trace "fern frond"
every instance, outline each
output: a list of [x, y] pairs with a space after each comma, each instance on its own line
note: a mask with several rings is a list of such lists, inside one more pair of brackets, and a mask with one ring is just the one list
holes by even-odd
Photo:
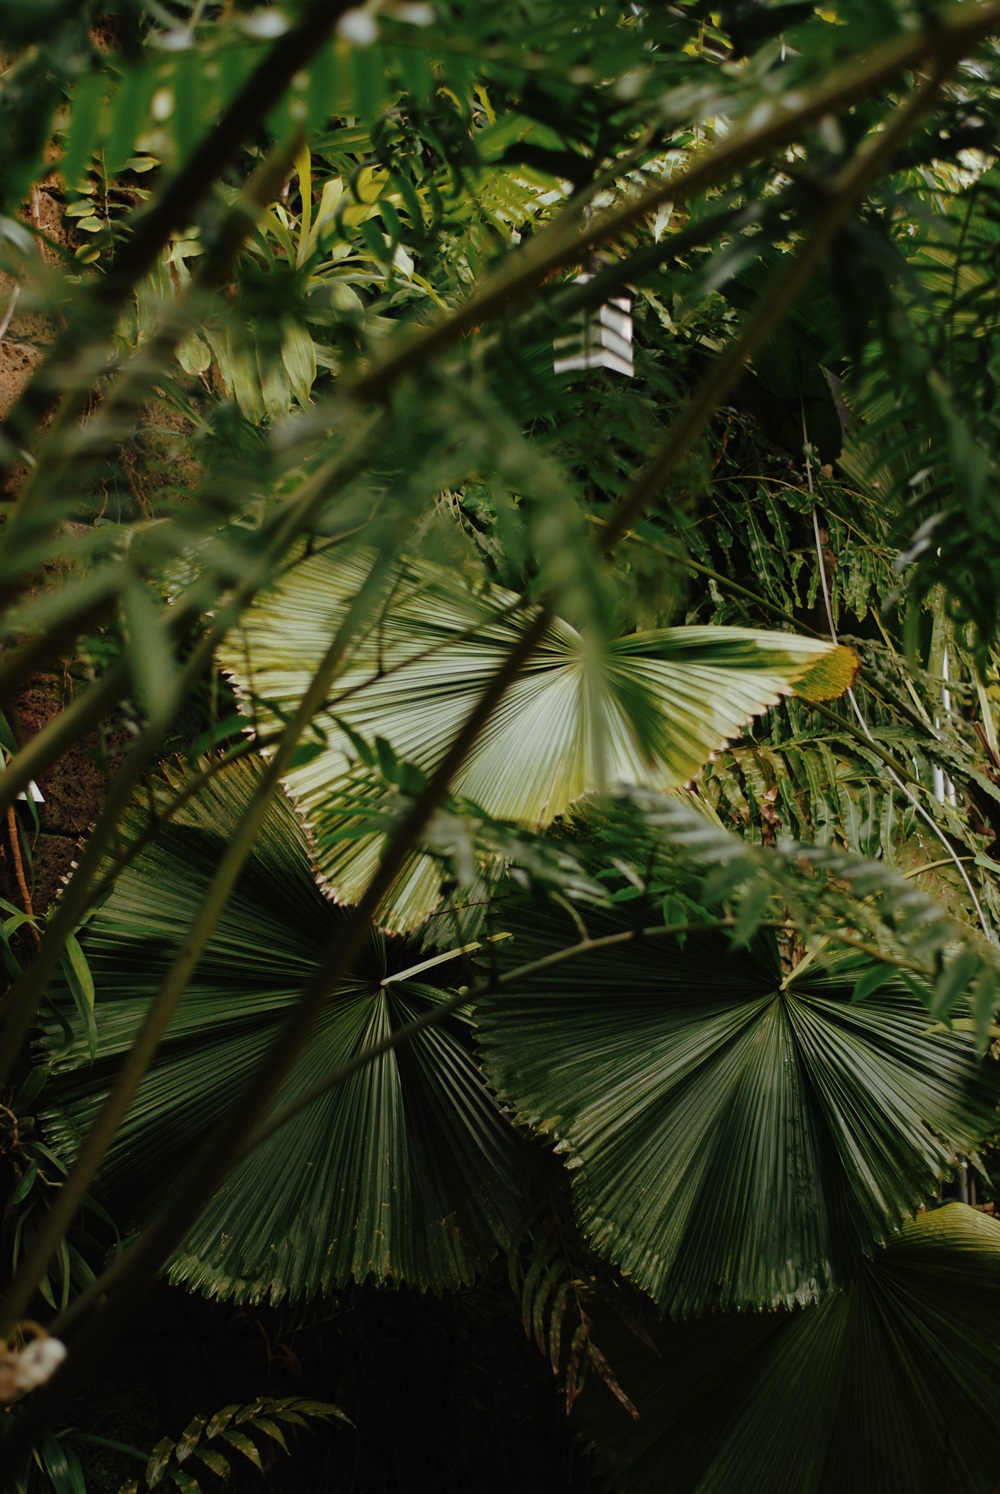
[[[191, 1491], [197, 1494], [202, 1485], [190, 1475], [188, 1459], [193, 1458], [218, 1477], [228, 1481], [231, 1475], [230, 1454], [235, 1450], [252, 1463], [263, 1477], [267, 1466], [261, 1450], [272, 1442], [286, 1454], [290, 1451], [281, 1424], [293, 1428], [306, 1427], [310, 1421], [337, 1420], [351, 1425], [345, 1414], [333, 1404], [299, 1397], [259, 1397], [253, 1403], [228, 1405], [211, 1417], [196, 1415], [178, 1439], [163, 1438], [152, 1451], [143, 1476], [122, 1485], [117, 1494], [141, 1494], [163, 1485], [168, 1478], [185, 1494]], [[255, 1441], [251, 1433], [263, 1436], [267, 1442]]]
[[546, 1358], [555, 1376], [563, 1375], [566, 1410], [568, 1415], [592, 1371], [633, 1417], [639, 1416], [635, 1406], [619, 1383], [608, 1360], [595, 1341], [591, 1311], [596, 1302], [614, 1307], [619, 1288], [605, 1265], [590, 1253], [576, 1226], [568, 1200], [552, 1196], [526, 1220], [519, 1248], [513, 1246], [508, 1257], [510, 1281], [519, 1305], [524, 1332]]

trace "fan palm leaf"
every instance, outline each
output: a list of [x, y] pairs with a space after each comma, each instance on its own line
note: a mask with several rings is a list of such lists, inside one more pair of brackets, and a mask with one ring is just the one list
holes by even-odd
[[[232, 1173], [175, 1258], [170, 1274], [216, 1296], [256, 1300], [308, 1295], [370, 1274], [441, 1290], [469, 1280], [492, 1257], [520, 1209], [518, 1142], [488, 1094], [466, 1048], [461, 1022], [428, 1028], [400, 1049], [388, 1052], [307, 1109], [258, 1148]], [[275, 802], [253, 854], [104, 1166], [101, 1185], [119, 1220], [141, 1222], [158, 1207], [188, 1156], [250, 1078], [302, 986], [315, 971], [321, 950], [344, 916], [315, 887], [299, 822], [283, 796]], [[259, 766], [232, 763], [136, 858], [90, 923], [82, 940], [97, 988], [97, 1051], [92, 1064], [81, 1030], [71, 1053], [61, 1057], [62, 1028], [53, 1028], [44, 1040], [53, 1064], [45, 1126], [70, 1151], [84, 1135], [164, 973], [184, 938], [227, 839], [257, 788]], [[397, 975], [407, 956], [399, 943], [374, 934], [356, 967], [327, 1005], [316, 1032], [275, 1106], [445, 998], [431, 987]]]
[[[717, 1307], [773, 1307], [815, 1300], [852, 1275], [862, 1253], [889, 1237], [938, 1187], [958, 1159], [993, 1132], [1000, 1084], [995, 1063], [977, 1059], [968, 1036], [929, 1033], [926, 1012], [906, 989], [890, 984], [859, 1005], [850, 1000], [859, 970], [842, 966], [783, 984], [776, 949], [763, 935], [753, 952], [727, 951], [718, 938], [688, 936], [687, 942], [640, 941], [552, 967], [477, 1009], [479, 1036], [492, 1082], [528, 1127], [554, 1139], [573, 1172], [575, 1202], [582, 1228], [592, 1244], [675, 1316], [692, 1316]], [[558, 909], [521, 910], [511, 924], [520, 931], [503, 957], [517, 965], [546, 956], [579, 936]], [[587, 914], [591, 936], [628, 929], [620, 914]]]
[[[771, 706], [821, 662], [836, 661], [827, 693], [841, 693], [857, 661], [823, 641], [751, 629], [702, 627], [660, 629], [609, 640], [594, 639], [556, 617], [454, 779], [453, 791], [496, 818], [543, 827], [585, 794], [622, 782], [664, 789], [683, 784], [754, 716]], [[359, 792], [372, 812], [393, 797], [387, 789], [373, 796], [358, 785], [357, 740], [385, 739], [397, 758], [430, 772], [437, 766], [486, 687], [520, 641], [532, 614], [513, 594], [491, 585], [475, 589], [442, 568], [405, 561], [392, 580], [382, 617], [360, 638], [326, 711], [317, 718], [325, 749], [288, 775], [287, 783], [314, 834], [318, 867], [338, 901], [357, 901], [382, 853], [384, 833], [366, 834], [356, 811]], [[299, 703], [317, 663], [367, 574], [366, 558], [321, 554], [303, 560], [245, 615], [242, 638], [231, 641], [221, 657], [266, 725], [275, 725]], [[424, 854], [405, 866], [383, 905], [382, 923], [390, 930], [412, 929], [441, 902], [439, 866]]]
[[919, 1216], [888, 1247], [866, 1263], [856, 1283], [815, 1307], [780, 1313], [714, 1315], [695, 1322], [665, 1324], [654, 1333], [658, 1355], [630, 1335], [613, 1341], [614, 1325], [601, 1326], [601, 1340], [624, 1387], [637, 1403], [639, 1420], [633, 1422], [601, 1387], [590, 1388], [578, 1404], [584, 1427], [615, 1487], [636, 1494], [840, 1494], [939, 1494], [947, 1488], [967, 1494], [989, 1494], [996, 1488], [1000, 1441], [996, 1413], [996, 1342], [1000, 1327], [1000, 1224], [962, 1205], [956, 1204]]

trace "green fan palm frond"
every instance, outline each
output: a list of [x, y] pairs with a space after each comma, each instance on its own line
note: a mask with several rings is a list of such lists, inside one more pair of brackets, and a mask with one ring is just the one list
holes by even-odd
[[819, 1494], [938, 1494], [949, 1489], [968, 1494], [989, 1494], [996, 1488], [1000, 1441], [996, 1412], [996, 1342], [1000, 1327], [1000, 1223], [954, 1203], [913, 1220], [890, 1246], [867, 1261], [856, 1283], [816, 1307], [765, 1314], [718, 1314], [694, 1322], [666, 1324], [653, 1332], [658, 1353], [609, 1324], [604, 1338], [623, 1385], [636, 1402], [640, 1418], [634, 1422], [599, 1386], [584, 1393], [577, 1413], [615, 1488], [639, 1494]]
[[[231, 1174], [175, 1258], [170, 1273], [212, 1295], [258, 1300], [307, 1295], [372, 1274], [439, 1290], [470, 1280], [493, 1255], [521, 1210], [517, 1140], [490, 1097], [467, 1051], [462, 1023], [432, 1027], [365, 1067], [265, 1141]], [[300, 826], [287, 800], [276, 800], [252, 857], [103, 1168], [103, 1192], [124, 1224], [148, 1219], [190, 1155], [252, 1074], [343, 915], [319, 892], [312, 877]], [[97, 990], [97, 1050], [92, 1064], [81, 1029], [69, 1056], [60, 1055], [64, 1029], [54, 1026], [44, 1041], [54, 1067], [44, 1125], [69, 1150], [78, 1144], [98, 1110], [121, 1055], [130, 1045], [160, 979], [179, 948], [226, 841], [258, 786], [259, 767], [242, 761], [230, 765], [136, 857], [82, 936]], [[407, 959], [400, 942], [373, 935], [355, 969], [327, 1005], [313, 1038], [275, 1106], [445, 998], [401, 973]]]
[[[791, 634], [713, 627], [666, 628], [605, 641], [584, 634], [556, 618], [454, 779], [453, 790], [495, 818], [544, 827], [581, 796], [621, 782], [665, 789], [686, 783], [714, 752], [837, 650], [828, 643]], [[397, 757], [429, 772], [438, 764], [492, 677], [518, 644], [533, 612], [497, 586], [472, 587], [443, 568], [407, 562], [397, 568], [383, 617], [360, 639], [318, 724], [327, 746], [312, 761], [288, 774], [288, 785], [314, 834], [318, 867], [339, 901], [356, 901], [381, 853], [383, 834], [359, 835], [348, 806], [357, 788], [357, 740], [385, 739]], [[316, 664], [366, 575], [364, 557], [344, 560], [330, 554], [306, 558], [248, 612], [240, 639], [229, 644], [222, 658], [265, 723], [274, 724], [299, 702]], [[405, 869], [383, 907], [383, 926], [398, 932], [418, 926], [440, 903], [440, 873], [425, 855]]]
[[[958, 1159], [994, 1131], [1000, 1075], [993, 1061], [976, 1059], [969, 1037], [929, 1034], [926, 1012], [906, 989], [887, 985], [860, 1005], [850, 1002], [858, 969], [806, 974], [782, 987], [775, 948], [728, 952], [717, 937], [689, 936], [685, 943], [641, 941], [553, 967], [478, 1008], [477, 1025], [491, 1080], [527, 1126], [555, 1140], [571, 1169], [580, 1224], [591, 1243], [676, 1317], [702, 1313], [716, 1307], [773, 1307], [814, 1300], [853, 1275], [863, 1252], [889, 1237], [938, 1187]], [[506, 960], [515, 965], [537, 960], [575, 939], [568, 917], [550, 909], [519, 912]], [[631, 927], [620, 915], [587, 913], [591, 936]]]

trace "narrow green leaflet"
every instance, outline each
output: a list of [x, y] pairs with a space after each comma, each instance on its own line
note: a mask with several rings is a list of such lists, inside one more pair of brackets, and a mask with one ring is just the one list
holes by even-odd
[[996, 1488], [1000, 1435], [996, 1414], [996, 1342], [1000, 1327], [1000, 1224], [965, 1206], [956, 1204], [919, 1216], [890, 1246], [866, 1263], [857, 1283], [817, 1307], [762, 1314], [719, 1314], [654, 1330], [657, 1353], [637, 1338], [600, 1325], [601, 1342], [640, 1414], [634, 1422], [599, 1385], [585, 1392], [577, 1413], [615, 1489], [639, 1494], [830, 1494], [877, 1490], [879, 1494], [989, 1494]]
[[[588, 1240], [674, 1316], [685, 1317], [720, 1307], [773, 1307], [817, 1300], [855, 1274], [861, 1254], [889, 1237], [932, 1195], [958, 1159], [995, 1131], [1000, 1072], [993, 1060], [977, 1060], [969, 1035], [929, 1033], [926, 1009], [897, 982], [852, 1005], [857, 966], [847, 976], [811, 970], [783, 990], [776, 948], [761, 934], [750, 951], [728, 952], [721, 936], [689, 935], [682, 948], [667, 939], [639, 941], [560, 964], [483, 1003], [476, 1018], [490, 1078], [524, 1123], [554, 1140], [572, 1171], [578, 1217]], [[579, 938], [569, 918], [550, 908], [520, 911], [510, 924], [520, 932], [499, 954], [509, 968], [541, 958]], [[586, 914], [591, 937], [636, 926], [633, 904], [618, 914]]]
[[[517, 1139], [498, 1111], [471, 1060], [460, 1024], [436, 1026], [356, 1073], [259, 1147], [231, 1174], [173, 1262], [170, 1273], [211, 1295], [256, 1300], [310, 1295], [371, 1274], [438, 1290], [468, 1281], [492, 1257], [520, 1209]], [[323, 945], [345, 916], [322, 896], [312, 879], [301, 829], [286, 799], [277, 799], [250, 861], [104, 1167], [100, 1188], [119, 1221], [140, 1224], [157, 1208], [201, 1141], [246, 1082], [316, 964]], [[91, 1064], [82, 1017], [66, 1004], [78, 1040], [70, 1056], [57, 1059], [46, 1097], [45, 1131], [70, 1151], [79, 1144], [201, 900], [222, 849], [256, 790], [261, 765], [244, 760], [230, 764], [125, 872], [81, 939], [97, 987], [97, 1050]], [[444, 998], [430, 986], [388, 977], [413, 962], [400, 943], [373, 934], [355, 970], [330, 1002], [278, 1105]], [[50, 1055], [61, 1047], [63, 1028], [53, 1022], [43, 1042]], [[126, 832], [135, 833], [143, 818], [137, 808]]]
[[[791, 689], [834, 646], [792, 634], [709, 627], [659, 629], [603, 642], [556, 618], [454, 779], [453, 790], [495, 817], [543, 827], [583, 795], [624, 782], [665, 790], [688, 781], [713, 752]], [[382, 849], [382, 833], [343, 838], [351, 818], [344, 806], [357, 753], [352, 735], [370, 743], [382, 736], [400, 759], [429, 772], [438, 764], [486, 687], [520, 641], [533, 612], [496, 586], [472, 587], [444, 568], [405, 561], [394, 576], [384, 613], [360, 640], [319, 723], [329, 749], [289, 775], [288, 784], [315, 837], [318, 867], [339, 901], [357, 900]], [[345, 559], [327, 553], [304, 560], [251, 609], [221, 657], [268, 726], [293, 710], [307, 686], [310, 674], [366, 574], [364, 556]], [[425, 857], [405, 868], [383, 910], [383, 924], [392, 931], [413, 928], [432, 912], [441, 899], [439, 868]]]

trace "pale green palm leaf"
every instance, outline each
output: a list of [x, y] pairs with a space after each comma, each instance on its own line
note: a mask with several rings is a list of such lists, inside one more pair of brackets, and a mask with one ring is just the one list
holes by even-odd
[[[565, 621], [555, 618], [453, 780], [453, 791], [495, 817], [533, 827], [546, 825], [585, 794], [623, 783], [668, 790], [690, 780], [712, 753], [799, 682], [833, 646], [792, 634], [710, 627], [661, 629], [604, 641], [582, 634]], [[398, 758], [429, 772], [437, 766], [487, 686], [520, 641], [533, 612], [497, 586], [472, 587], [440, 567], [401, 563], [387, 592], [383, 614], [358, 641], [318, 722], [325, 749], [289, 774], [287, 783], [314, 835], [318, 869], [338, 901], [357, 901], [381, 855], [384, 833], [359, 834], [352, 806], [357, 787], [357, 747], [350, 733], [367, 742], [383, 738]], [[317, 663], [367, 574], [365, 558], [317, 554], [296, 565], [245, 617], [242, 637], [227, 644], [222, 658], [265, 725], [274, 726], [298, 704]], [[383, 904], [382, 923], [393, 931], [414, 928], [440, 903], [441, 870], [426, 854], [410, 860]], [[381, 790], [374, 808], [393, 797]]]

